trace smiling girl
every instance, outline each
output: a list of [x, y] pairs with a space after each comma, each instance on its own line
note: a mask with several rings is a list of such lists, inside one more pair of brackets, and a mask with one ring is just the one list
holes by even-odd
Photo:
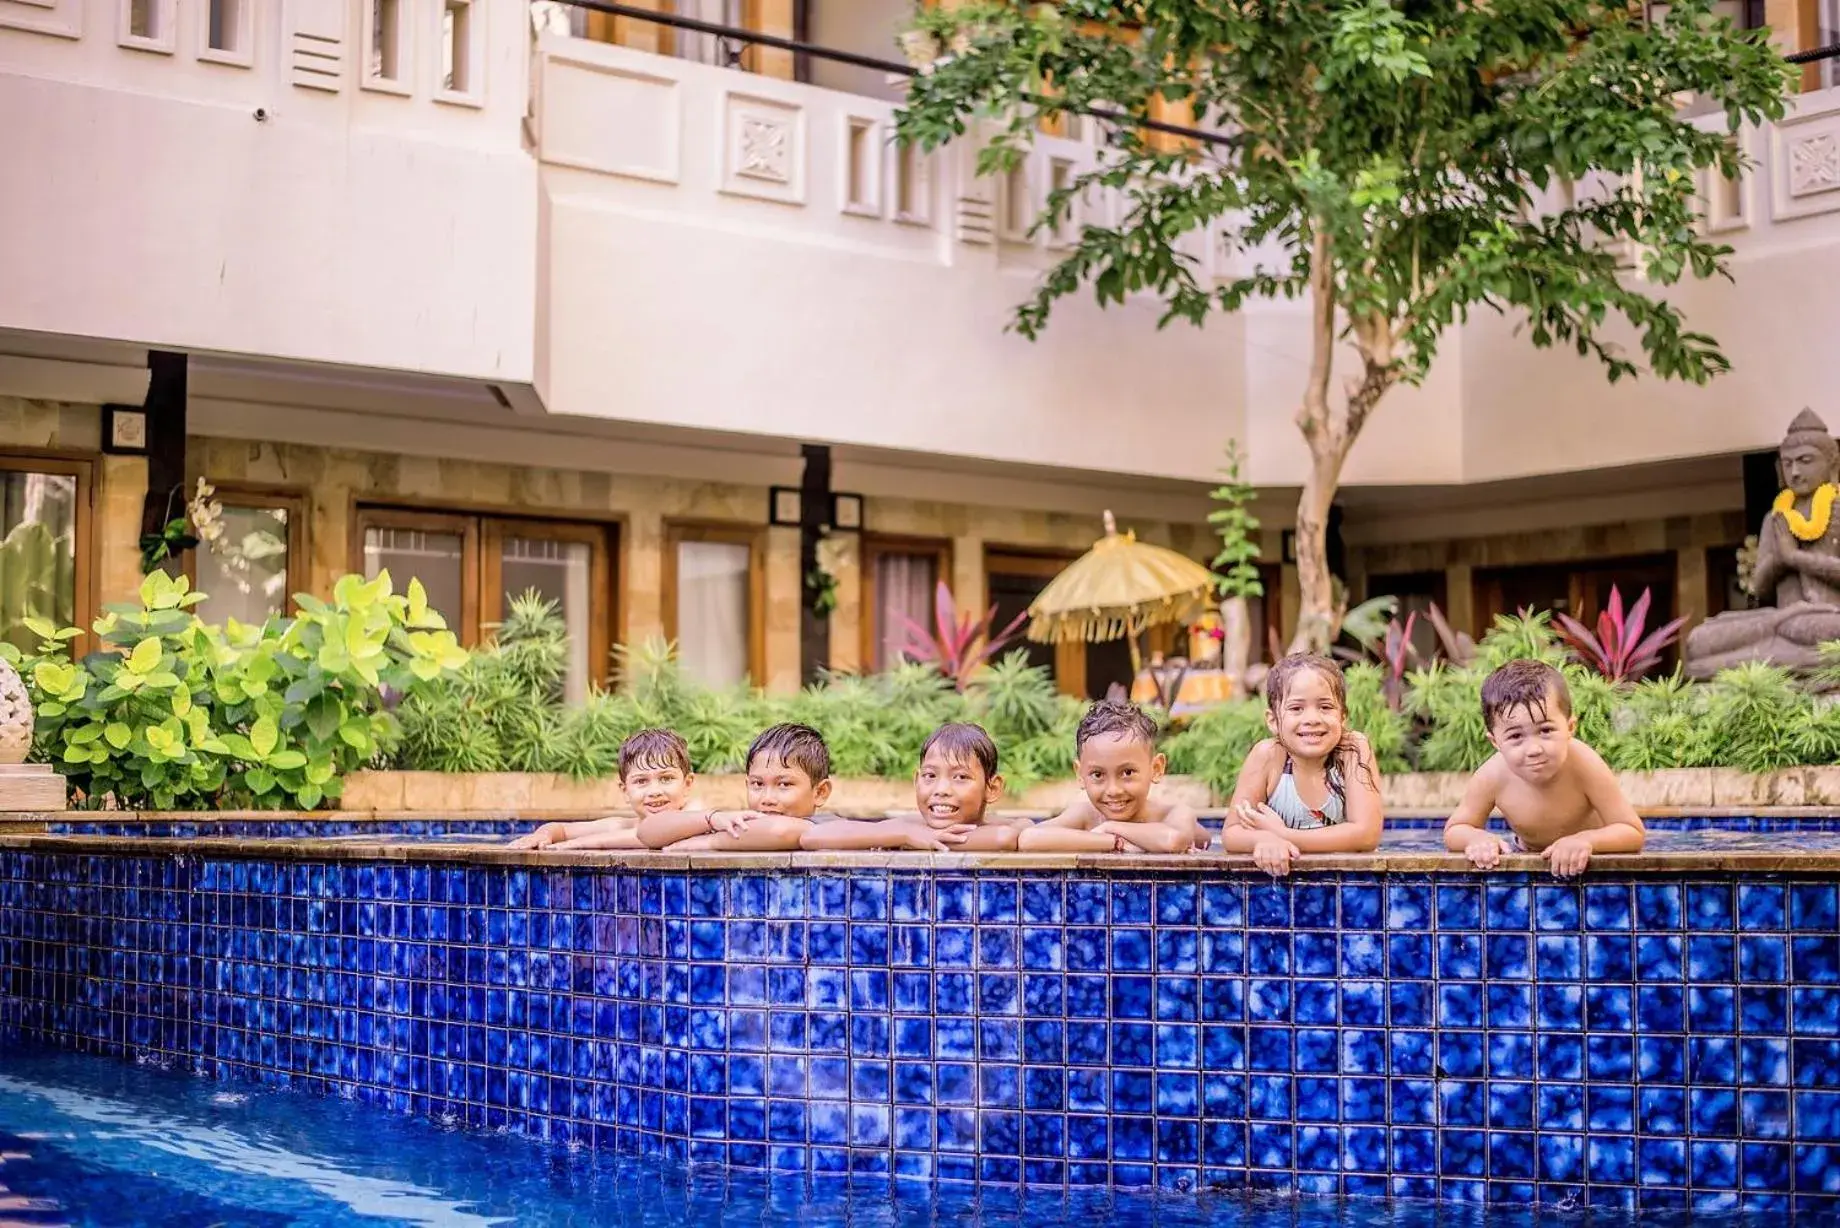
[[1366, 852], [1376, 848], [1384, 825], [1378, 771], [1366, 738], [1347, 728], [1345, 685], [1340, 668], [1327, 657], [1296, 653], [1275, 663], [1266, 678], [1267, 726], [1274, 736], [1254, 746], [1242, 767], [1222, 834], [1222, 848], [1229, 853], [1251, 854], [1258, 867], [1275, 876], [1287, 873], [1293, 860], [1303, 853]]

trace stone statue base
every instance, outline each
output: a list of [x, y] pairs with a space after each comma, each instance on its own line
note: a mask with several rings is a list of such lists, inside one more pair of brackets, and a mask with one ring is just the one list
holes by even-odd
[[0, 764], [0, 812], [29, 812], [62, 811], [67, 808], [68, 792], [65, 778], [44, 764]]
[[1840, 640], [1840, 606], [1803, 602], [1784, 607], [1769, 607], [1724, 613], [1709, 619], [1689, 633], [1683, 645], [1683, 675], [1692, 681], [1710, 681], [1718, 672], [1755, 661], [1773, 665], [1806, 677], [1823, 667], [1819, 644]]

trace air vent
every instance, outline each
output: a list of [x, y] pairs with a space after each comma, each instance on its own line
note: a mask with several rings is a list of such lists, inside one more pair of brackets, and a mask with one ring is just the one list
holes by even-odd
[[346, 7], [340, 0], [288, 0], [288, 62], [290, 79], [295, 86], [335, 93], [343, 89], [347, 54]]

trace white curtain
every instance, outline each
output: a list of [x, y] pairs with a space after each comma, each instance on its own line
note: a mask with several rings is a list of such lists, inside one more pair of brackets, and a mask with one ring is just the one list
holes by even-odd
[[933, 625], [933, 611], [938, 574], [938, 557], [931, 554], [886, 554], [877, 555], [874, 578], [874, 623], [875, 645], [873, 665], [876, 670], [885, 670], [899, 659], [899, 645], [905, 640], [903, 616], [929, 628]]
[[743, 543], [684, 541], [677, 545], [677, 644], [681, 666], [692, 677], [711, 687], [727, 687], [746, 680], [749, 672], [750, 580], [751, 549]]

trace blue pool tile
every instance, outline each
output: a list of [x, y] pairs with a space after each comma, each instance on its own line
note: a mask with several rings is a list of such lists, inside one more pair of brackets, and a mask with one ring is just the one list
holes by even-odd
[[[1822, 935], [1796, 935], [1790, 943], [1795, 981], [1800, 984], [1829, 986], [1840, 985], [1840, 934], [1829, 933]], [[1779, 975], [1771, 979], [1784, 979]]]
[[1535, 929], [1547, 932], [1574, 932], [1580, 929], [1580, 910], [1579, 889], [1575, 886], [1543, 885], [1534, 887], [1533, 921]]
[[1739, 1181], [1739, 1152], [1737, 1143], [1693, 1141], [1689, 1147], [1690, 1178], [1695, 1188], [1721, 1190], [1737, 1189]]
[[1755, 1035], [1765, 1034], [1778, 1035], [1789, 1032], [1790, 993], [1786, 988], [1748, 985], [1740, 988], [1738, 996], [1740, 1027], [1744, 1033]]
[[1822, 883], [1795, 883], [1790, 888], [1789, 922], [1794, 930], [1833, 933], [1840, 925], [1840, 890], [1832, 882]]
[[1436, 888], [1436, 927], [1439, 931], [1478, 930], [1482, 928], [1482, 893], [1480, 885], [1470, 884], [1442, 885]]
[[1734, 922], [1733, 888], [1730, 883], [1696, 883], [1688, 885], [1686, 897], [1686, 923], [1690, 930], [1701, 932], [1719, 932], [1732, 930]]
[[1200, 895], [1200, 920], [1203, 927], [1229, 929], [1243, 926], [1245, 922], [1245, 887], [1238, 883], [1209, 882], [1203, 885]]
[[1738, 1102], [1736, 1092], [1728, 1088], [1691, 1088], [1689, 1092], [1689, 1110], [1693, 1134], [1697, 1137], [1735, 1137], [1738, 1132]]
[[1681, 884], [1674, 882], [1638, 882], [1635, 887], [1636, 926], [1643, 932], [1678, 929], [1682, 927], [1684, 894]]
[[1580, 979], [1583, 972], [1582, 945], [1579, 936], [1541, 934], [1535, 940], [1535, 974], [1540, 981], [1575, 981]]
[[1684, 971], [1684, 943], [1679, 935], [1642, 933], [1637, 935], [1634, 960], [1637, 979], [1645, 982], [1676, 981], [1682, 978]]
[[1428, 882], [1407, 882], [1391, 882], [1386, 889], [1386, 929], [1391, 932], [1428, 930], [1432, 922], [1433, 896], [1432, 888]]

